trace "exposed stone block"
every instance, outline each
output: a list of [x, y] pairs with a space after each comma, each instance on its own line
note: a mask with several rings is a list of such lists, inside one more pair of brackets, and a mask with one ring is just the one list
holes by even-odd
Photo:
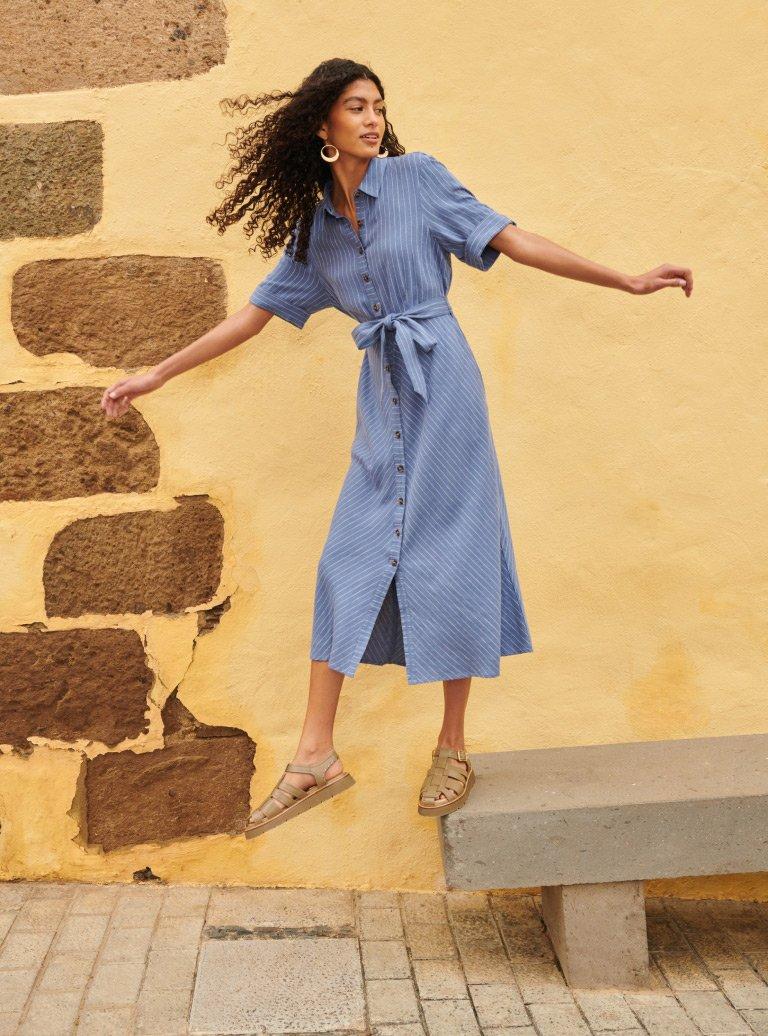
[[137, 409], [131, 406], [119, 421], [109, 421], [100, 406], [102, 391], [87, 386], [51, 390], [0, 393], [0, 500], [55, 500], [104, 493], [145, 492], [156, 487], [159, 477], [159, 449], [151, 429]]
[[86, 761], [86, 840], [108, 851], [124, 846], [152, 842], [167, 842], [189, 837], [242, 831], [250, 811], [250, 792], [255, 744], [245, 732], [236, 728], [209, 726], [198, 722], [173, 694], [163, 709], [165, 748], [140, 754], [129, 751], [103, 754]]
[[129, 369], [152, 366], [199, 337], [227, 316], [226, 283], [221, 264], [210, 259], [139, 255], [98, 258], [56, 259], [31, 262], [20, 267], [13, 277], [11, 319], [19, 343], [33, 354], [74, 353], [93, 366]]
[[[99, 123], [83, 120], [59, 123], [0, 124], [0, 239], [7, 240], [16, 237], [58, 237], [75, 235], [89, 230], [100, 220], [102, 213], [102, 129]], [[1, 6], [14, 22], [19, 18], [17, 4]], [[28, 31], [28, 27], [19, 19], [16, 31]], [[38, 48], [41, 42], [31, 39], [30, 44]], [[0, 69], [7, 66], [0, 56]], [[0, 23], [0, 40], [5, 35]]]
[[225, 11], [222, 0], [102, 0], [97, 3], [85, 3], [81, 0], [59, 0], [55, 3], [42, 3], [38, 0], [17, 0], [0, 6], [0, 92], [13, 94], [112, 86], [145, 81], [184, 79], [207, 72], [224, 61], [227, 50]]
[[142, 640], [135, 631], [112, 629], [75, 629], [71, 630], [0, 634], [0, 744], [25, 745], [30, 735], [72, 742], [84, 738], [113, 746], [128, 738], [134, 738], [148, 730], [147, 701], [155, 677], [147, 665]]
[[205, 497], [176, 497], [180, 505], [171, 511], [148, 511], [84, 518], [71, 523], [54, 537], [44, 563], [43, 579], [47, 614], [51, 616], [78, 616], [89, 613], [110, 614], [153, 612], [174, 613], [209, 602], [217, 590], [221, 576], [224, 527], [221, 512]]

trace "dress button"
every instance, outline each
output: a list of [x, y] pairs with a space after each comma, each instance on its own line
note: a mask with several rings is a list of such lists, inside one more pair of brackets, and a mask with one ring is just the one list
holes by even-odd
[[396, 566], [397, 564], [397, 560], [395, 559], [390, 559], [390, 563], [392, 566]]
[[404, 471], [404, 467], [402, 464], [398, 464], [397, 466], [397, 470], [398, 472], [402, 472]]
[[396, 430], [394, 433], [394, 437], [398, 439], [401, 437], [401, 434], [399, 430]]
[[400, 530], [401, 529], [396, 529], [395, 531], [395, 535], [399, 537], [401, 535]]
[[397, 404], [398, 402], [398, 397], [396, 396], [394, 397], [392, 397], [392, 402], [393, 404]]
[[397, 500], [398, 505], [403, 505], [404, 503], [404, 498], [400, 497]]
[[379, 311], [381, 307], [379, 303], [374, 303], [372, 307], [375, 312]]
[[391, 367], [391, 365], [392, 364], [388, 363], [384, 365], [384, 369], [387, 371], [390, 371]]
[[370, 277], [367, 273], [363, 275], [363, 280], [366, 282], [370, 281]]

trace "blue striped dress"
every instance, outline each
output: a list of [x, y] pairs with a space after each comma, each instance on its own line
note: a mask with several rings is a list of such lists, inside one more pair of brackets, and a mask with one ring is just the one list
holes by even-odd
[[487, 272], [500, 255], [487, 242], [513, 220], [479, 201], [437, 158], [419, 151], [371, 160], [354, 199], [360, 232], [332, 206], [330, 180], [314, 212], [307, 265], [294, 260], [290, 245], [250, 296], [250, 301], [301, 329], [312, 314], [333, 306], [353, 319], [352, 341], [363, 353], [357, 390], [356, 425], [350, 459], [317, 568], [310, 656], [351, 677], [360, 663], [403, 665], [409, 685], [470, 676], [498, 677], [500, 657], [533, 651], [518, 577], [503, 486], [491, 431], [484, 383], [476, 359], [447, 298], [452, 276], [451, 256]]

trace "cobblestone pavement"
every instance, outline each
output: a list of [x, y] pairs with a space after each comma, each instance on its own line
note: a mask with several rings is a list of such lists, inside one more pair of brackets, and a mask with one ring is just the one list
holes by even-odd
[[768, 904], [712, 900], [648, 899], [647, 913], [654, 988], [643, 992], [569, 990], [558, 967], [541, 920], [539, 896], [449, 892], [445, 894], [138, 885], [88, 885], [0, 882], [0, 1034], [129, 1034], [365, 1033], [387, 1036], [487, 1034], [491, 1036], [681, 1036], [768, 1033]]

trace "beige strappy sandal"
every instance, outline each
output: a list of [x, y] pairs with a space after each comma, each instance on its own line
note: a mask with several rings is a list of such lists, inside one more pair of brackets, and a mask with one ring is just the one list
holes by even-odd
[[[466, 801], [469, 793], [475, 782], [475, 774], [466, 751], [443, 746], [434, 749], [432, 753], [433, 762], [427, 774], [420, 790], [418, 813], [427, 816], [442, 816], [460, 808]], [[468, 763], [468, 768], [466, 772], [456, 761]], [[441, 794], [446, 797], [439, 800]]]
[[286, 767], [286, 772], [311, 773], [315, 778], [317, 784], [307, 789], [303, 789], [282, 778], [261, 805], [250, 816], [244, 832], [246, 838], [252, 838], [344, 791], [356, 782], [348, 772], [344, 772], [327, 781], [324, 774], [339, 757], [333, 748], [323, 761], [317, 764], [297, 764], [289, 763]]

